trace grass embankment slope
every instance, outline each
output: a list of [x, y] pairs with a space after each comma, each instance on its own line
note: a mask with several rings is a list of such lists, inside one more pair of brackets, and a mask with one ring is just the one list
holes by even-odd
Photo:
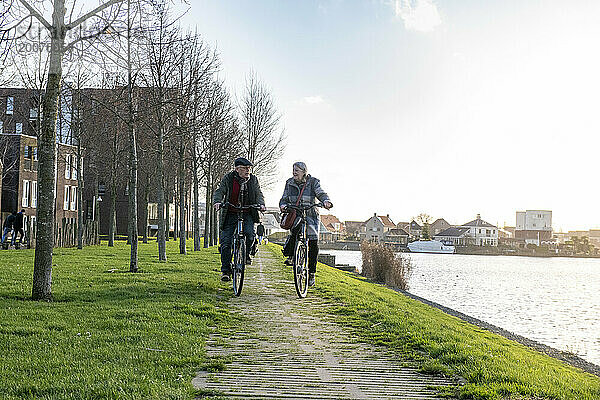
[[224, 305], [232, 290], [219, 283], [219, 274], [213, 270], [218, 266], [218, 255], [215, 250], [191, 251], [185, 257], [178, 254], [178, 244], [168, 241], [168, 262], [157, 262], [156, 243], [139, 245], [141, 274], [128, 273], [129, 247], [121, 242], [111, 249], [104, 245], [77, 249], [56, 249], [54, 254], [53, 283], [53, 303], [30, 301], [34, 250], [0, 251], [0, 399], [191, 399], [195, 393], [190, 383], [195, 373], [205, 365], [204, 341], [212, 328], [223, 329], [232, 321]]
[[[317, 288], [312, 292], [330, 300], [332, 305], [326, 312], [337, 314], [339, 322], [352, 326], [358, 336], [369, 342], [389, 347], [401, 354], [420, 362], [424, 372], [463, 376], [466, 383], [448, 394], [467, 399], [514, 399], [518, 398], [592, 400], [600, 399], [600, 378], [577, 369], [497, 335], [467, 323], [383, 286], [371, 283], [362, 278], [320, 264], [317, 276]], [[274, 248], [275, 252], [281, 254], [279, 250]]]

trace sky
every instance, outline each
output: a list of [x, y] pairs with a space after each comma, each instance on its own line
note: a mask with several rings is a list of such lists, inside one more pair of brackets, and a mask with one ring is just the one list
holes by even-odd
[[580, 0], [563, 1], [545, 0], [453, 0], [193, 0], [181, 23], [195, 29], [221, 53], [222, 75], [233, 94], [242, 95], [245, 78], [253, 69], [275, 97], [287, 139], [286, 153], [280, 163], [278, 183], [265, 190], [267, 206], [276, 206], [294, 161], [304, 161], [335, 203], [331, 212], [343, 220], [366, 220], [375, 213], [390, 216], [394, 222], [408, 221], [422, 212], [458, 225], [474, 219], [477, 214], [492, 224], [515, 226], [515, 212], [530, 209], [552, 210], [554, 231], [600, 227], [599, 187], [596, 180], [600, 143], [599, 97], [600, 84], [600, 2]]

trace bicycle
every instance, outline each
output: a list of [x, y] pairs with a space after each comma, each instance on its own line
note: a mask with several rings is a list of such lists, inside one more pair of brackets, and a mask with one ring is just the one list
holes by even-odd
[[233, 235], [232, 242], [232, 260], [231, 265], [233, 289], [235, 296], [240, 297], [243, 285], [246, 261], [246, 239], [243, 228], [244, 221], [243, 216], [243, 211], [247, 211], [253, 208], [260, 210], [260, 205], [255, 204], [244, 206], [237, 206], [227, 202], [222, 207], [228, 207], [236, 212], [238, 217], [236, 228]]
[[296, 210], [299, 222], [295, 223], [295, 226], [301, 225], [301, 226], [297, 234], [298, 235], [294, 249], [293, 264], [294, 285], [299, 298], [305, 298], [307, 294], [309, 277], [308, 258], [308, 237], [306, 232], [307, 228], [306, 217], [306, 211], [307, 211], [314, 207], [324, 207], [323, 203], [318, 203], [307, 206], [302, 206], [288, 205], [287, 208]]

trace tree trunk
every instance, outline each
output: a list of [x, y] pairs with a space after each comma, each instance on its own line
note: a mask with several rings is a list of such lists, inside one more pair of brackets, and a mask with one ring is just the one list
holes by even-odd
[[81, 147], [80, 140], [78, 140], [77, 149], [77, 158], [78, 156], [77, 171], [78, 186], [77, 193], [77, 217], [78, 221], [77, 242], [77, 248], [82, 249], [84, 244], [83, 241], [85, 219], [83, 207], [83, 199], [82, 199], [84, 190], [83, 169], [83, 162], [82, 151]]
[[210, 220], [213, 213], [213, 209], [211, 205], [212, 203], [210, 199], [210, 181], [211, 180], [207, 179], [206, 188], [206, 195], [205, 199], [206, 205], [206, 212], [204, 226], [204, 236], [203, 247], [208, 249], [210, 241], [210, 235], [211, 231], [210, 226]]
[[39, 198], [36, 212], [37, 230], [32, 291], [32, 300], [52, 300], [51, 285], [52, 264], [54, 241], [55, 204], [56, 176], [56, 124], [62, 76], [62, 60], [64, 52], [64, 43], [66, 32], [64, 21], [65, 10], [64, 3], [57, 2], [52, 18], [55, 29], [51, 30], [51, 41], [49, 61], [49, 68], [46, 91], [43, 97], [42, 125], [38, 142], [39, 163], [38, 168], [38, 188]]
[[[164, 176], [164, 138], [163, 127], [159, 125], [158, 150], [158, 179], [159, 183], [158, 198], [158, 231], [157, 235], [159, 258], [160, 261], [166, 261], [165, 221], [164, 213], [165, 211], [165, 199]], [[168, 216], [168, 209], [167, 214]]]
[[167, 183], [165, 192], [166, 216], [166, 224], [165, 237], [165, 241], [169, 241], [170, 239], [170, 207], [171, 193], [170, 188]]
[[[212, 220], [211, 221], [212, 228], [211, 239], [211, 246], [217, 245], [219, 243], [218, 240], [220, 238], [219, 231], [219, 221], [218, 214], [214, 212]], [[214, 190], [211, 186], [211, 197], [212, 199], [213, 192]]]
[[138, 163], [137, 155], [136, 136], [134, 121], [133, 92], [132, 83], [131, 68], [129, 68], [128, 103], [128, 121], [129, 143], [129, 159], [130, 163], [128, 201], [128, 210], [129, 238], [131, 246], [130, 251], [130, 272], [138, 272], [138, 220], [137, 197]]
[[196, 156], [196, 150], [197, 152], [195, 141], [192, 152], [193, 154], [193, 199], [192, 198], [193, 206], [193, 235], [194, 245], [193, 247], [194, 251], [199, 251], [201, 246], [200, 245], [200, 232], [199, 209], [199, 188], [198, 165]]
[[110, 204], [109, 209], [109, 222], [108, 243], [108, 247], [113, 247], [115, 238], [116, 226], [116, 191], [115, 184], [113, 178], [113, 182], [111, 185], [109, 197]]
[[179, 197], [178, 190], [178, 179], [176, 178], [174, 186], [173, 194], [174, 216], [174, 232], [173, 239], [176, 240], [179, 236], [179, 205], [181, 201]]
[[[46, 92], [43, 99], [43, 110], [42, 127], [38, 143], [39, 162], [38, 167], [38, 189], [39, 197], [36, 218], [36, 242], [34, 266], [32, 296], [34, 300], [48, 300], [52, 300], [51, 285], [52, 264], [54, 241], [54, 231], [55, 197], [56, 183], [55, 179], [56, 167], [56, 123], [59, 97], [62, 74], [61, 63], [62, 53], [56, 54], [53, 50], [51, 56]], [[62, 52], [63, 40], [52, 35], [52, 48]]]
[[186, 243], [186, 217], [185, 206], [186, 202], [185, 187], [185, 158], [184, 160], [185, 153], [185, 149], [183, 141], [183, 138], [180, 139], [179, 158], [178, 172], [179, 200], [179, 228], [180, 254], [187, 254]]
[[147, 244], [148, 242], [148, 232], [149, 218], [148, 214], [149, 194], [149, 187], [150, 183], [149, 180], [149, 176], [147, 176], [145, 188], [144, 186], [144, 209], [143, 213], [145, 222], [144, 225], [143, 239], [143, 243]]

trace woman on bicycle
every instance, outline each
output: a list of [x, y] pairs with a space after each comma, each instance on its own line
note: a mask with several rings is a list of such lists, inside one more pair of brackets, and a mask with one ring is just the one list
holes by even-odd
[[[325, 208], [329, 209], [333, 206], [327, 194], [321, 187], [319, 179], [312, 176], [307, 173], [307, 168], [305, 162], [297, 162], [293, 164], [293, 177], [288, 179], [286, 182], [283, 194], [279, 204], [282, 213], [288, 205], [295, 205], [301, 192], [302, 196], [298, 205], [304, 206], [315, 204], [317, 199], [322, 202]], [[309, 241], [308, 263], [309, 269], [309, 286], [314, 286], [318, 251], [318, 242], [320, 221], [317, 208], [314, 207], [307, 211], [306, 217], [307, 227], [307, 234]], [[292, 265], [292, 259], [300, 226], [294, 225], [287, 239], [282, 253], [287, 257], [285, 264]]]

